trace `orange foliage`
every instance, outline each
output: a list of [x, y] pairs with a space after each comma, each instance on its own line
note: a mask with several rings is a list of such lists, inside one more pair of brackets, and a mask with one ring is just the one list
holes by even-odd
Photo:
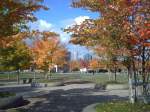
[[70, 62], [70, 70], [72, 71], [76, 71], [77, 69], [77, 72], [80, 68], [80, 65], [79, 61], [75, 60], [71, 61]]
[[150, 43], [146, 42], [148, 43], [144, 43], [142, 44], [146, 47], [150, 47]]
[[94, 59], [89, 62], [89, 66], [91, 69], [95, 69], [99, 68], [99, 64], [98, 60]]
[[6, 37], [1, 37], [0, 42], [0, 48], [3, 48], [8, 47], [13, 45], [13, 43], [15, 43], [17, 41], [21, 41], [27, 38], [28, 38], [29, 34], [28, 32], [20, 32], [22, 33], [18, 33], [18, 34]]
[[34, 61], [39, 68], [44, 67], [46, 67], [51, 68], [55, 66], [53, 65], [58, 65], [60, 66], [64, 64], [65, 64], [65, 59], [67, 51], [64, 46], [60, 44], [59, 38], [53, 35], [51, 35], [51, 32], [45, 32], [43, 33], [43, 32], [41, 33], [43, 37], [42, 39], [36, 39], [34, 42], [32, 47], [31, 48], [34, 60]]

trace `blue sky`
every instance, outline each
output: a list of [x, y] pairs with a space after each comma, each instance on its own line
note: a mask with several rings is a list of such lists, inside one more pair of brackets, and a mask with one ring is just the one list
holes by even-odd
[[34, 23], [33, 23], [29, 26], [33, 29], [37, 29], [42, 31], [45, 30], [54, 31], [60, 34], [60, 39], [61, 37], [62, 42], [67, 44], [67, 48], [71, 51], [73, 52], [74, 51], [79, 52], [80, 55], [83, 55], [88, 52], [87, 51], [85, 48], [79, 46], [75, 46], [71, 44], [68, 44], [68, 42], [70, 38], [70, 36], [62, 31], [61, 28], [64, 28], [68, 26], [73, 24], [77, 24], [81, 22], [85, 19], [90, 18], [94, 18], [98, 17], [98, 14], [90, 12], [86, 10], [74, 8], [70, 7], [71, 1], [73, 0], [44, 0], [44, 3], [42, 3], [50, 9], [48, 11], [42, 10], [39, 11], [35, 14], [38, 19], [38, 21]]

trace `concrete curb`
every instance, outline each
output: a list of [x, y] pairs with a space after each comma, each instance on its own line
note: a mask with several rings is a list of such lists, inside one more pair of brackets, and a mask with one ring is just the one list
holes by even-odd
[[60, 86], [64, 86], [65, 85], [61, 82], [53, 82], [51, 83], [31, 83], [31, 87], [36, 88], [50, 87]]
[[128, 89], [129, 88], [127, 84], [109, 84], [107, 85], [106, 86], [106, 90], [121, 90]]
[[84, 108], [82, 112], [96, 112], [95, 108], [97, 104], [98, 105], [100, 103], [95, 103], [93, 104], [92, 104]]
[[3, 98], [0, 99], [1, 104], [0, 105], [0, 109], [4, 110], [5, 109], [16, 107], [18, 106], [22, 106], [23, 105], [25, 101], [24, 101], [23, 97], [18, 95], [19, 96], [11, 96]]

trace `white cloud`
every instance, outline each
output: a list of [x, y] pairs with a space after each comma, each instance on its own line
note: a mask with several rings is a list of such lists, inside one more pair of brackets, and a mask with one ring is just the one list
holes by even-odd
[[85, 21], [86, 19], [90, 19], [90, 17], [88, 16], [79, 16], [75, 18], [66, 19], [61, 21], [60, 24], [65, 28], [67, 28], [74, 25], [79, 25]]
[[76, 17], [74, 20], [75, 24], [79, 25], [85, 21], [86, 19], [90, 19], [90, 17], [88, 16], [78, 16], [80, 17]]
[[[91, 19], [90, 18], [89, 16], [79, 16], [75, 18], [71, 18], [60, 21], [60, 26], [63, 28], [67, 28], [71, 26], [76, 25], [76, 24], [79, 25], [87, 19]], [[70, 39], [70, 34], [68, 34], [65, 32], [64, 32], [61, 30], [55, 27], [54, 29], [53, 27], [53, 31], [55, 31], [60, 34], [61, 40], [63, 42], [68, 43]]]
[[50, 30], [52, 28], [52, 24], [46, 21], [41, 19], [41, 20], [38, 21], [38, 28], [43, 31], [44, 30]]
[[67, 19], [60, 21], [61, 26], [66, 27], [68, 25], [70, 25], [74, 23], [74, 19], [70, 18], [68, 19]]
[[61, 28], [66, 28], [68, 27], [76, 24], [79, 25], [84, 21], [87, 19], [91, 19], [90, 18], [89, 16], [79, 16], [75, 18], [71, 18], [60, 21], [60, 23], [56, 25], [49, 23], [51, 22], [45, 21], [47, 20], [40, 19], [34, 23], [32, 24], [31, 25], [31, 29], [42, 31], [53, 31], [59, 34], [60, 34], [61, 41], [65, 43], [69, 43], [68, 42], [70, 39], [70, 35], [69, 35], [61, 30]]
[[41, 19], [37, 21], [31, 25], [31, 29], [42, 31], [48, 31], [52, 29], [53, 25], [45, 20]]
[[61, 42], [65, 43], [69, 43], [68, 42], [70, 38], [70, 36], [66, 33], [62, 31], [64, 30], [61, 30], [61, 29], [57, 27], [53, 27], [53, 29], [51, 31], [58, 33], [60, 36]]

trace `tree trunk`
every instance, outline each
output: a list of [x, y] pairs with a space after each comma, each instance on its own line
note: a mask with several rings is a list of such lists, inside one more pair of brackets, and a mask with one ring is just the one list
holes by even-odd
[[49, 79], [51, 79], [52, 75], [51, 70], [49, 67], [49, 72], [50, 74], [48, 78]]
[[10, 80], [10, 72], [8, 72], [8, 80]]
[[34, 69], [34, 82], [36, 82], [36, 71]]
[[17, 72], [17, 83], [20, 84], [20, 68]]
[[45, 79], [48, 79], [48, 73], [46, 72], [43, 74], [45, 75]]
[[145, 64], [145, 47], [143, 45], [142, 54], [142, 71], [143, 85], [143, 96], [146, 97], [147, 95], [147, 83], [146, 79], [145, 66], [146, 62]]
[[137, 101], [137, 93], [138, 95], [137, 90], [137, 78], [135, 66], [134, 59], [133, 61], [132, 65], [133, 63], [133, 68], [134, 80], [134, 87], [135, 85], [134, 92], [134, 99], [136, 103]]
[[33, 63], [32, 68], [32, 70], [34, 74], [34, 82], [36, 82], [36, 63]]
[[109, 68], [108, 70], [108, 76], [110, 82], [111, 80], [111, 72]]
[[129, 79], [129, 97], [130, 103], [135, 103], [134, 98], [133, 88], [132, 81], [132, 73], [130, 68], [128, 72], [129, 74], [128, 73]]
[[115, 81], [117, 81], [117, 71], [115, 67]]

